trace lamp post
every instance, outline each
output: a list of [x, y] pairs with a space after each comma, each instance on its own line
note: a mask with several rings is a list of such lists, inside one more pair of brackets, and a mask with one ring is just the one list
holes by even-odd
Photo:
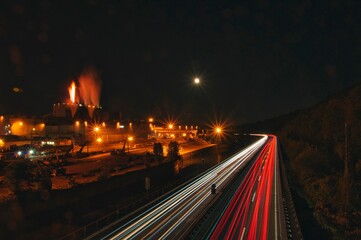
[[128, 152], [130, 152], [130, 145], [133, 140], [134, 140], [133, 136], [129, 136], [128, 139]]
[[220, 141], [222, 134], [223, 130], [221, 126], [216, 126], [214, 130], [216, 138], [216, 148], [217, 160], [218, 164], [221, 160], [221, 156], [219, 152], [218, 145], [218, 144]]
[[33, 133], [35, 130], [35, 128], [33, 128], [31, 129], [30, 138], [30, 146], [33, 147]]
[[223, 130], [222, 129], [221, 127], [217, 127], [215, 128], [216, 140], [217, 145], [218, 144]]
[[96, 140], [96, 141], [98, 145], [98, 151], [102, 150], [101, 149], [102, 138], [100, 137], [99, 136]]
[[[84, 141], [87, 142], [88, 141], [87, 136], [87, 132], [88, 122], [86, 121], [84, 121]], [[87, 145], [87, 153], [88, 151], [88, 143]]]
[[168, 129], [171, 138], [174, 138], [174, 130], [173, 132], [174, 124], [173, 123], [169, 123], [168, 126], [169, 131]]

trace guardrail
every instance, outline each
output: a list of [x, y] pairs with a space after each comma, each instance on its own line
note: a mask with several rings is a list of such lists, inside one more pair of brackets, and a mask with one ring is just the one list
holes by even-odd
[[283, 157], [282, 156], [282, 151], [279, 144], [278, 144], [279, 148], [280, 166], [280, 171], [282, 187], [282, 198], [283, 210], [285, 217], [286, 228], [287, 234], [287, 239], [304, 239], [302, 233], [300, 225], [298, 219], [297, 214], [295, 209], [291, 192], [288, 183], [284, 161]]
[[[124, 217], [138, 209], [155, 200], [160, 197], [164, 194], [173, 190], [175, 191], [177, 188], [191, 180], [196, 177], [191, 178], [185, 177], [174, 182], [170, 184], [163, 186], [147, 195], [143, 195], [135, 197], [131, 204], [118, 209], [101, 218], [67, 234], [58, 240], [65, 240], [82, 239], [86, 238], [95, 233], [101, 230], [112, 223]], [[202, 151], [207, 148], [203, 148], [199, 150]], [[193, 156], [190, 154], [190, 158]], [[201, 172], [197, 174], [202, 174]], [[187, 153], [188, 154], [192, 153]]]
[[112, 223], [124, 217], [128, 214], [136, 210], [166, 193], [172, 190], [177, 186], [178, 186], [184, 182], [184, 179], [181, 179], [173, 183], [168, 184], [152, 192], [147, 195], [138, 196], [133, 198], [138, 199], [129, 204], [110, 213], [103, 217], [80, 228], [74, 231], [67, 234], [58, 240], [64, 240], [83, 239], [93, 234], [107, 226]]

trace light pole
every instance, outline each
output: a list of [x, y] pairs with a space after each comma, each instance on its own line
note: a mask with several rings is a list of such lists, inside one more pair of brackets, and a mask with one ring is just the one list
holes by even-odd
[[33, 128], [31, 129], [30, 140], [30, 146], [33, 147], [33, 133], [35, 130], [35, 128]]
[[[91, 140], [93, 141], [95, 140], [94, 144], [98, 145], [98, 149], [100, 152], [100, 146], [103, 141], [102, 136], [101, 127], [98, 125], [93, 125], [92, 128], [93, 139]], [[97, 147], [96, 145], [95, 148]]]
[[216, 138], [216, 142], [218, 145], [221, 135], [222, 135], [222, 131], [223, 131], [221, 127], [217, 127], [215, 128]]
[[128, 140], [128, 154], [130, 151], [130, 145], [133, 140], [134, 140], [133, 136], [129, 136], [127, 140]]
[[216, 138], [216, 146], [217, 160], [218, 164], [221, 160], [221, 156], [219, 152], [218, 145], [219, 141], [221, 138], [223, 130], [222, 127], [218, 126], [216, 126], [214, 130]]
[[98, 151], [102, 150], [101, 149], [102, 138], [100, 137], [99, 136], [96, 140], [96, 141], [98, 145]]

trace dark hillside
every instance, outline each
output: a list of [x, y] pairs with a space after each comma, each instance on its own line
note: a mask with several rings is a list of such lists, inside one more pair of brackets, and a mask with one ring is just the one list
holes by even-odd
[[294, 112], [269, 119], [252, 123], [248, 123], [243, 125], [240, 127], [240, 131], [247, 133], [253, 133], [251, 132], [262, 133], [273, 133], [281, 131], [286, 124], [290, 122], [298, 116], [301, 115], [304, 110], [299, 110]]
[[249, 131], [273, 132], [278, 134], [282, 145], [289, 160], [287, 166], [299, 192], [303, 195], [314, 210], [314, 214], [321, 225], [331, 231], [334, 237], [338, 239], [361, 239], [361, 157], [361, 84], [332, 96], [321, 103], [311, 108], [299, 111], [270, 120], [258, 123], [245, 125], [241, 129]]

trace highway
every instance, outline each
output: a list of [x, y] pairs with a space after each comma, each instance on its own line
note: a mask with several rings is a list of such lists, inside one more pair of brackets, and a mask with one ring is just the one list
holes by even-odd
[[280, 223], [281, 219], [279, 214], [282, 209], [280, 204], [281, 188], [279, 177], [278, 168], [277, 137], [270, 135], [269, 140], [256, 159], [228, 205], [210, 237], [210, 239], [279, 239], [285, 235]]
[[240, 170], [246, 166], [268, 141], [269, 136], [263, 135], [260, 139], [243, 150], [217, 165], [190, 183], [180, 189], [146, 211], [125, 223], [121, 221], [115, 223], [107, 228], [112, 230], [106, 233], [100, 236], [98, 232], [88, 238], [105, 239], [181, 239], [185, 238], [195, 223], [199, 220], [198, 216], [212, 203], [216, 195], [211, 194], [211, 187], [214, 183], [217, 189], [222, 189], [237, 175]]

